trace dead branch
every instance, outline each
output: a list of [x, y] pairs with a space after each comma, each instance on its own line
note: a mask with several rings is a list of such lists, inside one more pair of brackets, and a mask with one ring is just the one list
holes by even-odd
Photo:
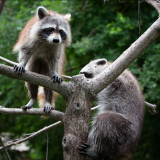
[[27, 70], [21, 75], [20, 75], [16, 73], [15, 72], [13, 68], [3, 64], [0, 64], [0, 74], [16, 79], [18, 79], [29, 82], [33, 84], [34, 84], [45, 87], [46, 88], [48, 88], [57, 92], [63, 96], [63, 98], [68, 97], [69, 92], [70, 94], [68, 83], [63, 81], [61, 84], [55, 83], [53, 83], [53, 82], [49, 76], [45, 76], [34, 72], [28, 71]]
[[0, 106], [0, 113], [7, 114], [23, 115], [27, 115], [42, 116], [47, 116], [51, 118], [55, 118], [55, 119], [63, 121], [63, 117], [64, 113], [54, 110], [53, 110], [48, 114], [47, 114], [42, 110], [44, 109], [37, 108], [33, 108], [29, 110], [26, 111], [21, 109], [13, 108], [7, 108]]
[[[19, 64], [17, 63], [12, 61], [5, 58], [1, 56], [0, 55], [0, 60], [1, 60], [8, 63], [9, 64], [14, 65], [12, 66], [17, 65]], [[62, 75], [63, 78], [69, 80], [71, 80], [72, 77], [64, 75]]]
[[[5, 155], [8, 160], [12, 160], [11, 159], [6, 149], [4, 149]], [[0, 146], [4, 147], [4, 145], [1, 135], [0, 138]]]
[[153, 115], [157, 114], [156, 109], [156, 105], [154, 104], [149, 103], [145, 101], [145, 105], [149, 110], [152, 115]]
[[[21, 115], [25, 115], [40, 116], [45, 116], [56, 119], [57, 120], [61, 120], [63, 123], [63, 119], [64, 113], [56, 110], [49, 111], [51, 112], [48, 114], [47, 114], [42, 110], [44, 109], [37, 108], [33, 108], [29, 110], [25, 110], [27, 111], [21, 109], [13, 108], [7, 108], [0, 106], [0, 113], [4, 114], [8, 114]], [[99, 108], [101, 106], [97, 105], [99, 106], [96, 106], [92, 108], [91, 107], [91, 111], [93, 111]]]
[[38, 131], [33, 133], [29, 136], [25, 138], [12, 143], [8, 144], [3, 147], [0, 147], [0, 150], [4, 150], [6, 148], [10, 147], [14, 145], [19, 144], [28, 140], [46, 131], [52, 128], [57, 126], [63, 122], [59, 121], [47, 127], [45, 127], [42, 129]]
[[100, 106], [101, 105], [98, 105], [92, 108], [91, 107], [91, 111], [97, 110]]
[[156, 9], [160, 17], [160, 1], [158, 0], [143, 0], [145, 1]]
[[[144, 101], [145, 105], [145, 107], [149, 109], [150, 113], [153, 115], [157, 114], [156, 109], [156, 105], [154, 104], [152, 104], [148, 102]], [[97, 110], [100, 106], [101, 105], [98, 105], [92, 108], [91, 107], [91, 111]]]
[[97, 94], [98, 93], [102, 90], [108, 85], [112, 82], [113, 82], [115, 78], [119, 76], [129, 65], [145, 51], [149, 46], [150, 45], [160, 36], [160, 18], [158, 18], [147, 31], [138, 38], [129, 48], [125, 51], [106, 69], [101, 73], [89, 81], [87, 82], [90, 83], [91, 83], [93, 88], [91, 89], [93, 93]]

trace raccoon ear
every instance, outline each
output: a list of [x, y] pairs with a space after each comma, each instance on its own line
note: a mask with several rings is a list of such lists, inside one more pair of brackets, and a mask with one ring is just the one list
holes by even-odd
[[71, 19], [71, 14], [66, 14], [65, 16], [64, 14], [64, 18], [68, 21], [72, 20]]
[[42, 6], [39, 6], [37, 9], [37, 14], [39, 19], [43, 19], [45, 17], [49, 15], [49, 13], [47, 9]]
[[97, 65], [103, 65], [107, 63], [107, 60], [105, 59], [100, 59], [97, 61]]

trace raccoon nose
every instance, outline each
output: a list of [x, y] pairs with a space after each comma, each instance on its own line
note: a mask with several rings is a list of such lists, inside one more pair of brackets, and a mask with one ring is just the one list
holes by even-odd
[[54, 38], [53, 41], [53, 43], [59, 43], [59, 39], [58, 38]]

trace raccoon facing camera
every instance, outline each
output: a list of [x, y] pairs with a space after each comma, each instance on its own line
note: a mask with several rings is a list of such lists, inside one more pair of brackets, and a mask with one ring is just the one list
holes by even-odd
[[[71, 44], [71, 32], [69, 23], [71, 16], [70, 14], [62, 15], [56, 12], [48, 10], [42, 6], [37, 8], [37, 14], [32, 18], [28, 22], [21, 32], [18, 40], [13, 49], [13, 53], [14, 52], [18, 53], [18, 65], [14, 65], [14, 69], [17, 74], [23, 74], [24, 71], [27, 70], [48, 76], [50, 76], [54, 83], [60, 83], [63, 81], [61, 77], [63, 70], [65, 62], [65, 48]], [[49, 113], [55, 106], [55, 96], [52, 90], [45, 88], [26, 82], [26, 86], [28, 90], [29, 95], [31, 99], [27, 104], [21, 108], [25, 110], [32, 108], [34, 105], [38, 96], [40, 108], [44, 108], [44, 112]]]

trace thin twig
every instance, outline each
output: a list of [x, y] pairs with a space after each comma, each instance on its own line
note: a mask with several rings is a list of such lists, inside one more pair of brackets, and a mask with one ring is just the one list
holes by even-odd
[[[12, 160], [11, 159], [7, 151], [7, 149], [4, 149], [5, 155], [6, 156], [8, 160]], [[1, 135], [0, 137], [0, 144], [3, 148], [4, 146], [4, 145]]]
[[157, 114], [156, 109], [156, 105], [154, 104], [149, 103], [145, 101], [145, 105], [149, 110], [152, 115], [153, 115]]
[[25, 111], [21, 109], [13, 108], [6, 108], [2, 106], [0, 106], [0, 113], [7, 114], [23, 115], [28, 115], [43, 116], [47, 116], [51, 118], [55, 118], [55, 119], [63, 121], [63, 117], [64, 113], [56, 110], [51, 110], [49, 114], [46, 114], [43, 110], [42, 108], [33, 108]]
[[1, 15], [4, 8], [4, 5], [6, 0], [0, 0], [0, 15]]
[[71, 80], [72, 77], [64, 75], [62, 75], [62, 79], [63, 78], [67, 80]]
[[10, 11], [12, 10], [8, 8], [7, 7], [1, 0], [1, 2], [6, 8], [7, 9]]
[[[144, 101], [145, 105], [145, 107], [149, 109], [150, 113], [153, 115], [157, 114], [156, 109], [156, 105], [154, 104], [152, 104], [148, 102]], [[91, 111], [98, 110], [96, 109], [100, 108], [100, 105], [98, 105], [96, 106], [92, 108], [91, 107]]]
[[18, 65], [18, 63], [11, 61], [1, 56], [0, 55], [0, 60], [1, 60], [8, 63], [9, 64], [14, 65]]
[[0, 150], [2, 150], [6, 148], [10, 147], [14, 145], [19, 144], [28, 140], [46, 131], [61, 124], [63, 122], [59, 121], [47, 127], [45, 127], [42, 129], [36, 132], [35, 132], [31, 135], [30, 136], [20, 140], [6, 145], [2, 147], [0, 147]]
[[97, 105], [97, 106], [91, 108], [91, 111], [97, 110], [100, 106], [101, 105]]

